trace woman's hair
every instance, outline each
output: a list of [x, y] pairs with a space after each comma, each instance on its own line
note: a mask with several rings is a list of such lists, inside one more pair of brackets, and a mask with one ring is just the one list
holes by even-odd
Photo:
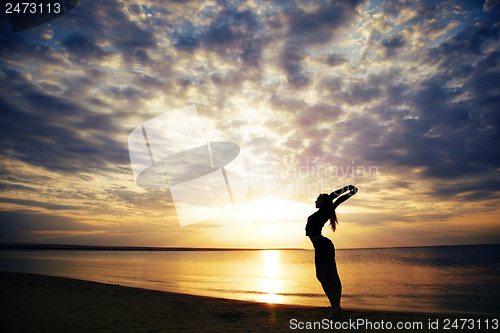
[[333, 201], [331, 200], [329, 195], [324, 193], [325, 194], [320, 194], [320, 196], [323, 200], [323, 205], [320, 209], [324, 211], [326, 211], [327, 216], [330, 222], [330, 228], [331, 226], [333, 232], [335, 232], [336, 228], [337, 223], [338, 225], [338, 219], [333, 205]]

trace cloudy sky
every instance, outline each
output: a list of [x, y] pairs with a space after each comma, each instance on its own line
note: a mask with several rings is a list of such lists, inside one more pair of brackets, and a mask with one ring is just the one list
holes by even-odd
[[[312, 247], [303, 232], [307, 216], [314, 212], [315, 196], [351, 183], [359, 187], [359, 193], [336, 210], [341, 222], [335, 234], [325, 229], [338, 248], [500, 243], [500, 6], [498, 1], [258, 1], [147, 1], [81, 0], [74, 9], [54, 20], [14, 34], [4, 14], [0, 28], [0, 243], [18, 242], [102, 245], [215, 247]], [[181, 228], [172, 197], [168, 189], [143, 189], [135, 183], [129, 154], [128, 135], [138, 126], [163, 113], [197, 103], [200, 121], [228, 142], [237, 142], [244, 160], [248, 190], [246, 198], [215, 217]]]

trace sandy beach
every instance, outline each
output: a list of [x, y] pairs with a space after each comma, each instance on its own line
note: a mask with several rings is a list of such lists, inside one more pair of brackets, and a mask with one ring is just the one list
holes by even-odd
[[[476, 315], [411, 313], [406, 313], [352, 309], [343, 309], [341, 314], [333, 320], [325, 319], [328, 313], [328, 308], [269, 304], [197, 296], [126, 287], [58, 277], [2, 272], [0, 276], [0, 324], [0, 332], [263, 332], [317, 331], [362, 332], [382, 332], [393, 331], [413, 332], [486, 331], [487, 324], [491, 330], [498, 318]], [[468, 319], [465, 325], [463, 321], [456, 321], [459, 326], [464, 325], [464, 330], [453, 328], [454, 319]], [[398, 329], [398, 324], [406, 328]], [[479, 331], [477, 325], [482, 325]]]

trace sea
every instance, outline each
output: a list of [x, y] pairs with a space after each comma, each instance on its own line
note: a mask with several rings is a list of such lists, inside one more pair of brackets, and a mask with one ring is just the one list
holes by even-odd
[[[136, 250], [121, 251], [113, 250], [82, 250], [0, 249], [0, 271], [38, 274], [71, 278], [156, 290], [251, 301], [326, 307], [329, 303], [315, 275], [313, 250], [296, 249], [274, 250], [170, 250], [166, 251]], [[343, 308], [442, 313], [465, 313], [496, 315], [500, 314], [500, 245], [473, 245], [467, 246], [360, 249], [336, 249], [336, 261], [343, 288], [342, 303]]]

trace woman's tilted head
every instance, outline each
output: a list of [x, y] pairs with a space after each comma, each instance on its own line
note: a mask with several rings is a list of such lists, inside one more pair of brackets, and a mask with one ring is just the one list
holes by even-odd
[[323, 193], [319, 195], [315, 202], [316, 206], [316, 208], [320, 208], [319, 209], [326, 207], [329, 201], [332, 202], [329, 199], [329, 195], [325, 193]]
[[334, 208], [332, 199], [329, 194], [323, 193], [322, 193], [317, 198], [315, 203], [317, 208], [321, 211], [327, 212], [326, 213], [330, 221], [330, 225], [333, 231], [337, 230], [336, 229], [336, 224], [338, 224], [338, 221], [335, 210]]

